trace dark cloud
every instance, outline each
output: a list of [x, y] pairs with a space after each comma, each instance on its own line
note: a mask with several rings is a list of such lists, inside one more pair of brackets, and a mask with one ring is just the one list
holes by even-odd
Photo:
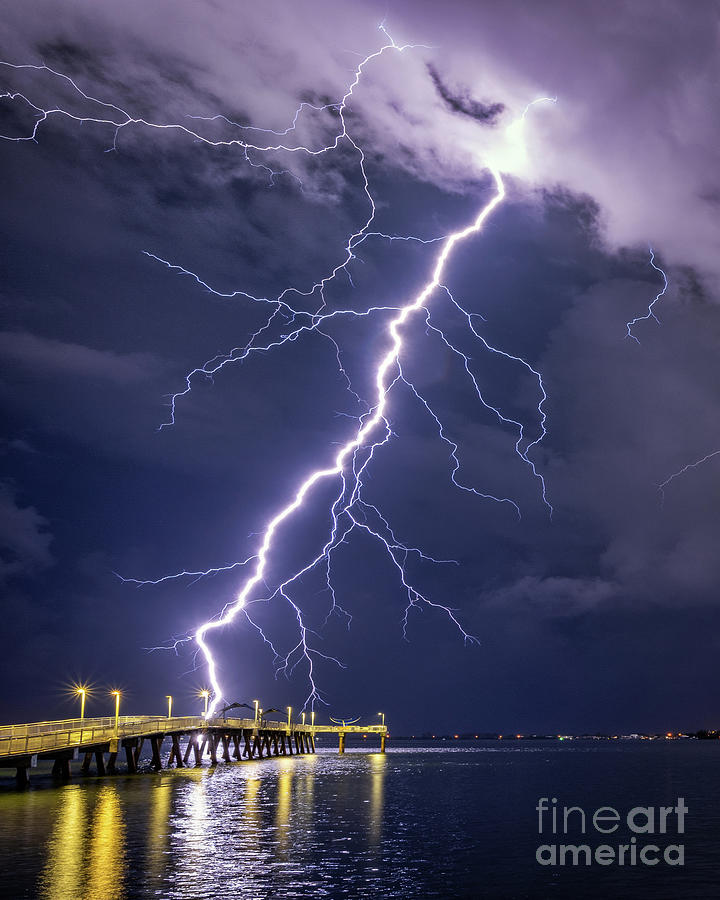
[[505, 105], [501, 102], [489, 103], [483, 103], [471, 97], [467, 89], [452, 91], [443, 80], [434, 65], [428, 63], [427, 70], [438, 93], [448, 108], [454, 112], [467, 116], [484, 124], [495, 125], [505, 109]]
[[68, 343], [23, 332], [0, 332], [0, 350], [6, 365], [25, 368], [43, 376], [55, 378], [72, 377], [105, 380], [121, 384], [146, 380], [156, 374], [159, 367], [157, 361], [148, 354], [120, 354], [113, 351], [103, 351], [73, 343]]
[[54, 537], [49, 529], [47, 520], [32, 506], [23, 504], [18, 501], [16, 487], [6, 482], [0, 482], [0, 582], [6, 582], [9, 578], [24, 575], [32, 576], [55, 563], [49, 547]]
[[61, 38], [39, 43], [36, 49], [37, 53], [43, 64], [71, 76], [81, 73], [102, 81], [107, 72], [107, 59], [103, 60], [97, 52], [91, 52], [87, 44], [83, 45]]

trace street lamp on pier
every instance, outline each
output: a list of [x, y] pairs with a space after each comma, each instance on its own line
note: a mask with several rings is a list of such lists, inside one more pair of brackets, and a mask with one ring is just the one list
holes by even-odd
[[86, 701], [87, 689], [82, 687], [78, 687], [75, 691], [80, 698], [80, 720], [83, 721], [85, 717], [85, 705]]
[[117, 735], [119, 725], [119, 709], [121, 693], [119, 690], [114, 690], [110, 692], [111, 696], [115, 696], [115, 731]]
[[204, 708], [203, 717], [207, 719], [209, 701], [210, 691], [205, 689], [199, 692], [199, 697], [204, 698]]

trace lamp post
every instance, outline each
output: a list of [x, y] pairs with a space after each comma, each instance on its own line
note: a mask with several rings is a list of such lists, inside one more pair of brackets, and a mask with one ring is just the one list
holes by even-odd
[[210, 692], [207, 690], [203, 690], [199, 692], [199, 697], [204, 698], [204, 708], [203, 717], [207, 718], [209, 699]]
[[172, 695], [166, 695], [166, 699], [168, 700], [168, 719], [172, 718], [172, 711], [173, 699]]
[[257, 699], [253, 701], [254, 705], [254, 719], [255, 725], [257, 728], [258, 720], [258, 716], [259, 702]]
[[301, 714], [302, 724], [304, 727], [306, 718], [306, 713], [303, 711]]
[[315, 712], [314, 708], [311, 712], [311, 725], [313, 730], [313, 734], [314, 736], [315, 716]]
[[119, 725], [119, 709], [121, 693], [119, 690], [110, 691], [111, 695], [115, 697], [115, 731], [117, 735]]
[[377, 714], [380, 718], [381, 716], [382, 721], [381, 723], [383, 727], [385, 724], [385, 714], [381, 712], [380, 712]]
[[258, 712], [259, 719], [259, 723], [262, 727], [262, 720], [263, 710], [261, 707]]
[[85, 717], [85, 710], [86, 694], [87, 692], [85, 688], [76, 688], [76, 693], [80, 698], [80, 719], [82, 723]]
[[292, 707], [288, 706], [287, 708], [288, 714], [288, 719], [287, 724], [288, 730], [290, 730], [291, 724], [291, 719]]

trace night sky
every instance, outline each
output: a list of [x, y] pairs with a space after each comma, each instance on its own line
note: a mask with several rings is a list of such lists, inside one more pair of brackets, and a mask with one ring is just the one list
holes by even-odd
[[[150, 122], [188, 122], [212, 138], [267, 135], [185, 117], [223, 115], [233, 122], [283, 131], [302, 100], [320, 107], [342, 97], [360, 60], [383, 45], [382, 20], [395, 40], [427, 45], [370, 64], [348, 107], [347, 125], [363, 149], [378, 213], [372, 230], [429, 239], [471, 222], [494, 190], [484, 160], [504, 170], [509, 196], [480, 235], [457, 249], [446, 282], [487, 340], [543, 372], [548, 435], [531, 453], [555, 510], [551, 519], [537, 480], [513, 451], [517, 435], [481, 406], [458, 358], [416, 319], [405, 330], [404, 371], [435, 409], [458, 448], [465, 484], [515, 500], [522, 511], [460, 492], [451, 484], [448, 451], [423, 407], [401, 383], [392, 392], [388, 413], [393, 435], [369, 469], [365, 492], [405, 542], [460, 566], [409, 561], [408, 570], [427, 597], [451, 607], [480, 645], [467, 644], [441, 610], [412, 608], [403, 641], [405, 597], [393, 565], [367, 535], [355, 534], [332, 562], [338, 600], [354, 617], [331, 616], [320, 572], [292, 595], [306, 612], [316, 646], [346, 667], [316, 659], [316, 679], [333, 715], [373, 717], [382, 708], [393, 731], [619, 731], [691, 729], [718, 725], [720, 454], [658, 488], [670, 475], [720, 448], [718, 354], [720, 348], [718, 10], [716, 2], [627, 2], [236, 2], [217, 0], [118, 4], [77, 0], [14, 5], [0, 27], [0, 59], [14, 64], [43, 63], [72, 77], [83, 90]], [[71, 716], [76, 706], [66, 689], [75, 678], [97, 685], [87, 714], [110, 714], [109, 688], [124, 689], [123, 712], [161, 712], [172, 693], [179, 713], [197, 711], [206, 671], [193, 671], [192, 650], [147, 652], [193, 629], [232, 600], [242, 583], [241, 571], [138, 587], [116, 577], [147, 579], [227, 565], [252, 555], [265, 524], [317, 464], [325, 465], [352, 432], [359, 407], [340, 376], [331, 342], [313, 334], [192, 383], [168, 428], [168, 400], [193, 368], [248, 341], [268, 310], [242, 296], [221, 298], [143, 254], [144, 250], [192, 271], [216, 290], [273, 298], [289, 284], [305, 290], [342, 260], [345, 241], [370, 215], [355, 152], [346, 144], [324, 157], [209, 147], [177, 131], [132, 127], [114, 129], [50, 117], [33, 142], [0, 141], [2, 192], [0, 395], [4, 409], [0, 493], [3, 688], [0, 710], [4, 722]], [[359, 310], [408, 302], [428, 279], [439, 245], [368, 239], [327, 290], [328, 307]], [[308, 692], [307, 666], [275, 679], [272, 653], [243, 617], [213, 640], [228, 699], [299, 708]], [[466, 353], [484, 396], [538, 438], [537, 384], [525, 369], [482, 350], [439, 290], [432, 299], [433, 320]], [[387, 313], [332, 324], [354, 391], [371, 399], [374, 366], [386, 348]], [[275, 546], [269, 589], [317, 552], [326, 530], [329, 490], [322, 489]], [[38, 105], [87, 115], [90, 106], [49, 73], [1, 67], [0, 91], [19, 91]], [[258, 620], [285, 653], [297, 638], [290, 606], [278, 598], [258, 611]], [[338, 126], [335, 113], [303, 113], [295, 140], [321, 147]], [[22, 100], [0, 102], [0, 133], [16, 138], [32, 131], [33, 114]], [[504, 131], [536, 97], [558, 97], [527, 112], [525, 154], [505, 156]], [[650, 245], [670, 287], [628, 340], [625, 322], [643, 314], [664, 283], [650, 263]]]

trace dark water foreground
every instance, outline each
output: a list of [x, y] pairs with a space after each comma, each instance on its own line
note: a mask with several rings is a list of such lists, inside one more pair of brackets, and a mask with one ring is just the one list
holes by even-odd
[[[201, 769], [100, 779], [86, 778], [58, 788], [37, 775], [32, 789], [18, 793], [8, 780], [0, 791], [0, 894], [10, 898], [37, 897], [97, 900], [116, 898], [253, 898], [278, 897], [429, 898], [433, 897], [552, 898], [720, 898], [720, 742], [662, 742], [493, 743], [447, 747], [394, 747], [385, 755], [349, 751], [343, 758], [332, 752]], [[661, 860], [656, 866], [634, 864], [539, 866], [534, 855], [543, 843], [629, 844], [632, 833], [624, 822], [613, 835], [594, 833], [590, 817], [598, 806], [613, 806], [623, 816], [634, 806], [675, 806], [681, 796], [688, 808], [684, 833], [677, 835], [677, 817], [668, 816], [666, 834], [637, 834], [636, 845], [657, 844]], [[583, 807], [589, 817], [585, 837], [570, 825], [569, 835], [538, 834], [538, 798], [557, 798], [559, 805]], [[666, 844], [683, 844], [684, 866], [668, 866], [661, 858]]]

